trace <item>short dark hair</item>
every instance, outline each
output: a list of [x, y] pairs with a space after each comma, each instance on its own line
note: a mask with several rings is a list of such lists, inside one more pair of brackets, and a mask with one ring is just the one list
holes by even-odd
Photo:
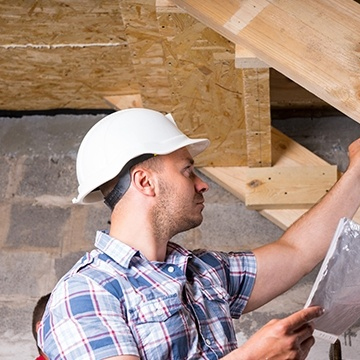
[[35, 340], [37, 343], [37, 335], [36, 326], [37, 322], [41, 321], [43, 315], [48, 301], [51, 294], [52, 293], [48, 293], [40, 298], [37, 303], [33, 311], [32, 322], [32, 332]]

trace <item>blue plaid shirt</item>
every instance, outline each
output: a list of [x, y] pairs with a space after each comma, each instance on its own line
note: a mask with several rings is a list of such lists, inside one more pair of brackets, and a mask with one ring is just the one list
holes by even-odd
[[99, 231], [95, 243], [96, 249], [86, 255], [59, 281], [51, 296], [38, 333], [39, 345], [51, 359], [100, 359], [123, 354], [136, 355], [143, 359], [219, 359], [237, 347], [236, 337], [231, 318], [238, 318], [244, 310], [254, 285], [256, 270], [256, 262], [253, 253], [229, 253], [201, 251], [189, 251], [173, 243], [168, 243], [168, 253], [165, 262], [149, 262], [140, 252]]

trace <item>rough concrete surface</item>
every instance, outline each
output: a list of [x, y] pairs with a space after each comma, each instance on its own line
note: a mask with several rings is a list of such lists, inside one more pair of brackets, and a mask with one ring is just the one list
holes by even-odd
[[[56, 282], [84, 252], [92, 248], [95, 230], [108, 228], [109, 213], [104, 205], [86, 206], [73, 206], [70, 201], [76, 192], [75, 160], [77, 149], [84, 134], [102, 115], [71, 115], [60, 114], [53, 116], [42, 116], [38, 115], [9, 118], [0, 118], [0, 247], [0, 318], [0, 359], [34, 359], [38, 354], [31, 332], [32, 311], [39, 297], [51, 291]], [[280, 229], [255, 211], [247, 210], [241, 201], [208, 179], [211, 189], [206, 195], [206, 204], [203, 224], [198, 228], [177, 236], [175, 240], [191, 249], [203, 247], [227, 251], [252, 248], [276, 239], [283, 233]], [[273, 121], [273, 125], [332, 164], [337, 164], [341, 171], [347, 167], [347, 145], [360, 135], [360, 125], [343, 116], [324, 118], [285, 119]], [[253, 333], [271, 319], [283, 317], [303, 307], [317, 273], [318, 267], [291, 290], [259, 309], [235, 322], [239, 343], [243, 342]], [[360, 347], [359, 324], [354, 325], [341, 339], [343, 350], [343, 359], [356, 360], [360, 358]], [[314, 360], [328, 360], [329, 343], [318, 340], [308, 358]]]

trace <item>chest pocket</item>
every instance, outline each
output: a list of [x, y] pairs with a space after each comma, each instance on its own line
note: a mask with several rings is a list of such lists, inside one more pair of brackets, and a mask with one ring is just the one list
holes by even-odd
[[182, 305], [180, 300], [176, 294], [169, 296], [165, 297], [161, 297], [150, 301], [146, 301], [141, 303], [137, 306], [129, 309], [130, 321], [136, 324], [141, 324], [146, 323], [167, 321], [166, 320], [181, 309]]
[[141, 359], [146, 359], [150, 360], [159, 359], [185, 359], [188, 349], [182, 342], [186, 337], [188, 331], [184, 315], [184, 307], [177, 294], [143, 302], [129, 310], [129, 325], [136, 341]]

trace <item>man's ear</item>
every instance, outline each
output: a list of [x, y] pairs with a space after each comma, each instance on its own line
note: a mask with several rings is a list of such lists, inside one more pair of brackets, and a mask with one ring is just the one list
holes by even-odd
[[37, 332], [40, 326], [41, 321], [37, 321], [35, 325], [36, 332]]
[[155, 183], [153, 178], [153, 174], [150, 170], [141, 168], [138, 168], [133, 171], [131, 175], [132, 178], [132, 182], [136, 189], [145, 195], [152, 196], [156, 195], [155, 194], [155, 186], [154, 188]]

